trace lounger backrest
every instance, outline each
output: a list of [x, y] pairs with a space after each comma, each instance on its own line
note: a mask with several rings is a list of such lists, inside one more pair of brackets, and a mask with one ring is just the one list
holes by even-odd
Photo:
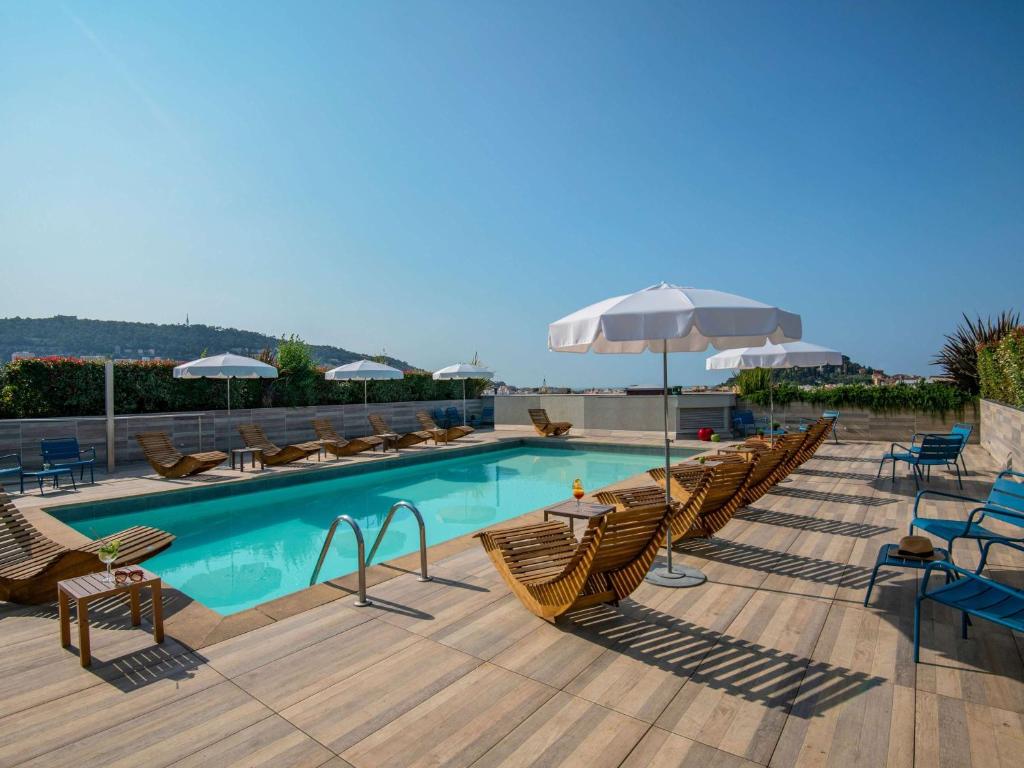
[[172, 465], [182, 458], [182, 454], [174, 447], [169, 435], [165, 432], [149, 432], [136, 434], [135, 437], [147, 459], [158, 464]]
[[435, 430], [439, 428], [435, 421], [430, 416], [427, 412], [421, 410], [416, 413], [416, 417], [422, 427], [426, 430]]
[[600, 572], [617, 570], [628, 565], [637, 558], [659, 532], [663, 537], [665, 528], [662, 524], [667, 514], [663, 497], [661, 502], [650, 506], [633, 508], [627, 511], [615, 512], [604, 516], [605, 525], [603, 534], [593, 562], [592, 572]]
[[998, 507], [1017, 512], [1019, 515], [1002, 514], [998, 512], [986, 511], [986, 517], [990, 516], [1015, 526], [1024, 527], [1024, 520], [1019, 516], [1024, 514], [1024, 481], [1024, 475], [1005, 470], [997, 478], [990, 492], [986, 505], [988, 507]]
[[332, 423], [327, 419], [313, 419], [312, 425], [318, 439], [336, 443], [345, 442], [337, 433]]
[[746, 463], [742, 464], [723, 464], [714, 467], [710, 470], [712, 474], [710, 484], [699, 511], [700, 515], [708, 515], [723, 508], [737, 493], [745, 484], [753, 468], [753, 463]]
[[759, 454], [754, 457], [754, 467], [750, 474], [749, 485], [754, 486], [760, 484], [770, 477], [790, 454], [788, 449], [782, 445], [776, 444], [775, 448]]
[[543, 428], [551, 424], [545, 409], [536, 409], [532, 408], [528, 411], [533, 424], [538, 427]]
[[41, 440], [41, 451], [44, 463], [49, 463], [56, 461], [79, 460], [81, 456], [80, 446], [76, 437], [68, 437], [66, 438], [50, 438]]
[[391, 434], [392, 432], [390, 427], [383, 417], [379, 414], [369, 414], [367, 418], [375, 434], [378, 435]]
[[237, 428], [247, 447], [275, 452], [279, 450], [277, 446], [268, 440], [260, 426], [253, 424], [248, 425], [241, 425]]
[[42, 545], [52, 545], [51, 541], [28, 522], [21, 511], [17, 509], [9, 497], [4, 493], [0, 491], [0, 566], [22, 560], [36, 548]]

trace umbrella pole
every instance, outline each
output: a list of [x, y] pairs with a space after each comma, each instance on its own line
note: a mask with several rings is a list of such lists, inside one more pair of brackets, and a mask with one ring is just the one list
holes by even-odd
[[463, 418], [463, 426], [467, 425], [466, 424], [466, 380], [464, 377], [462, 380]]
[[368, 380], [364, 379], [364, 411], [366, 411], [368, 402], [367, 398], [367, 394]]
[[231, 376], [226, 379], [227, 385], [227, 424], [228, 434], [227, 438], [228, 452], [231, 453]]
[[[660, 586], [678, 588], [696, 586], [704, 582], [707, 578], [700, 570], [688, 567], [674, 569], [672, 559], [672, 533], [670, 525], [666, 532], [667, 567], [663, 568], [654, 568], [647, 574], [645, 581]], [[671, 454], [670, 455], [671, 441], [669, 434], [668, 376], [667, 363], [667, 341], [663, 341], [663, 403], [665, 462], [665, 500], [667, 513], [671, 515], [671, 503], [672, 505], [670, 478]]]
[[770, 403], [769, 433], [770, 435], [770, 446], [774, 449], [774, 416], [773, 393], [774, 386], [773, 379], [773, 369], [769, 368], [769, 381]]

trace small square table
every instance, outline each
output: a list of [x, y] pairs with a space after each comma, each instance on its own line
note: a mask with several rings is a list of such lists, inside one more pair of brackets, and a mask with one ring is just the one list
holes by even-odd
[[[942, 561], [949, 562], [949, 553], [947, 549], [936, 547], [934, 549], [935, 556], [930, 559], [900, 556], [898, 543], [882, 544], [878, 553], [874, 567], [872, 571], [863, 604], [867, 607], [878, 572], [881, 567], [893, 567], [922, 570], [936, 561]], [[951, 580], [952, 574], [946, 569], [945, 574], [947, 584]]]
[[375, 436], [382, 438], [381, 448], [382, 446], [382, 453], [386, 453], [389, 446], [393, 448], [393, 450], [398, 450], [395, 445], [398, 441], [400, 436], [396, 433], [390, 432], [392, 433], [381, 433]]
[[156, 643], [162, 643], [164, 638], [162, 594], [160, 577], [138, 566], [129, 566], [130, 570], [142, 570], [143, 580], [135, 582], [129, 581], [124, 584], [109, 583], [103, 580], [104, 571], [58, 582], [58, 602], [61, 644], [63, 648], [70, 645], [70, 601], [75, 600], [79, 637], [80, 662], [82, 667], [88, 667], [91, 663], [91, 657], [88, 615], [88, 603], [115, 595], [127, 593], [130, 601], [132, 624], [137, 627], [141, 622], [141, 590], [146, 587], [151, 589], [153, 620], [153, 636]]
[[[34, 471], [23, 471], [22, 475], [36, 480], [38, 484], [40, 495], [45, 495], [44, 490], [44, 480], [51, 479], [53, 488], [59, 488], [59, 477], [66, 476], [70, 478], [74, 489], [77, 490], [77, 485], [74, 478], [72, 468], [64, 466], [57, 466]], [[22, 493], [23, 491], [23, 479], [22, 481]]]
[[236, 469], [236, 460], [240, 472], [244, 472], [245, 458], [247, 454], [250, 456], [250, 464], [253, 471], [255, 471], [255, 466], [257, 459], [261, 466], [261, 470], [265, 468], [261, 451], [257, 448], [245, 447], [231, 448], [231, 468]]
[[544, 521], [548, 521], [550, 516], [564, 517], [568, 519], [570, 530], [574, 533], [574, 520], [588, 521], [593, 518], [607, 514], [615, 510], [614, 506], [601, 504], [594, 502], [581, 501], [578, 506], [575, 498], [554, 505], [544, 510]]

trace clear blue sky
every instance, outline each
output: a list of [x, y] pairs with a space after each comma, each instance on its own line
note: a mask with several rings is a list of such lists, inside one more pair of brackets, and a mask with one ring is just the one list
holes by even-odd
[[[256, 3], [12, 2], [0, 2], [0, 316], [66, 315], [165, 322], [191, 321], [281, 333], [369, 352], [382, 349], [430, 368], [479, 355], [508, 381], [582, 386], [657, 382], [656, 356], [563, 355], [546, 352], [546, 324], [594, 300], [665, 281], [733, 291], [802, 313], [806, 338], [890, 371], [931, 372], [928, 361], [962, 311], [989, 313], [1024, 302], [1024, 3], [752, 2], [338, 2]], [[673, 383], [708, 382], [701, 354], [673, 356]]]

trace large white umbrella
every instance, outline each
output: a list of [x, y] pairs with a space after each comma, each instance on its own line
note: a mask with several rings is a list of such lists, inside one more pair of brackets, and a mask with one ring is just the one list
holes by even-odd
[[481, 366], [464, 363], [458, 363], [446, 367], [434, 372], [431, 377], [435, 380], [462, 380], [463, 400], [463, 424], [466, 424], [466, 397], [465, 380], [470, 379], [491, 379], [495, 372]]
[[325, 372], [325, 380], [348, 381], [362, 381], [364, 385], [364, 409], [367, 404], [367, 383], [372, 380], [387, 380], [402, 379], [404, 375], [403, 371], [384, 364], [366, 360], [358, 360], [358, 361], [340, 366]]
[[178, 365], [173, 370], [173, 377], [186, 379], [209, 378], [227, 380], [228, 443], [229, 451], [231, 446], [231, 397], [230, 380], [235, 378], [250, 379], [278, 378], [278, 370], [273, 366], [250, 357], [226, 353], [219, 355], [202, 358]]
[[[666, 478], [665, 483], [666, 504], [671, 504], [669, 469], [671, 462], [670, 452], [667, 357], [668, 352], [703, 351], [709, 346], [725, 349], [796, 340], [800, 338], [802, 330], [800, 316], [744, 297], [718, 291], [677, 286], [663, 282], [632, 294], [614, 297], [586, 307], [549, 325], [548, 349], [565, 352], [638, 353], [646, 351], [661, 353], [663, 365], [663, 404]], [[707, 578], [698, 569], [673, 567], [671, 534], [670, 530], [667, 536], [667, 567], [652, 570], [647, 580], [663, 586], [694, 586]]]
[[772, 370], [796, 367], [817, 367], [827, 365], [842, 365], [842, 354], [832, 349], [802, 341], [768, 344], [760, 346], [726, 350], [708, 358], [706, 362], [706, 370], [727, 370], [764, 368], [769, 370], [770, 411], [769, 424], [769, 432], [773, 445], [774, 441], [774, 414]]

